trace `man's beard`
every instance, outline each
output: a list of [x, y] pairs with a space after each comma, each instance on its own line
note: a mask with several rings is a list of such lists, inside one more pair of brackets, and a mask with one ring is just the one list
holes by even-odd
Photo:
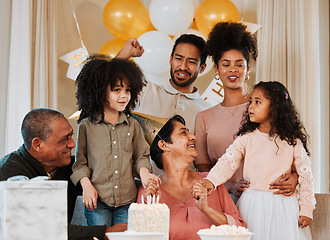
[[196, 79], [198, 75], [197, 73], [193, 75], [191, 75], [187, 71], [183, 71], [189, 74], [190, 76], [190, 78], [188, 80], [184, 81], [182, 81], [175, 79], [174, 73], [171, 67], [170, 71], [170, 75], [173, 83], [178, 86], [183, 87], [187, 86], [193, 83]]

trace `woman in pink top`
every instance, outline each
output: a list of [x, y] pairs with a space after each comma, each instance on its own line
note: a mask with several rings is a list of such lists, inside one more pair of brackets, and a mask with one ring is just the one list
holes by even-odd
[[[217, 161], [225, 152], [228, 147], [234, 140], [234, 136], [238, 131], [245, 111], [248, 105], [250, 94], [244, 87], [244, 81], [249, 79], [250, 67], [249, 61], [251, 56], [252, 60], [256, 60], [258, 53], [257, 42], [254, 36], [250, 33], [246, 31], [246, 26], [240, 23], [230, 22], [221, 22], [216, 24], [209, 35], [207, 46], [208, 53], [212, 56], [215, 66], [216, 78], [221, 80], [224, 90], [224, 98], [222, 102], [211, 108], [203, 111], [197, 115], [195, 124], [196, 146], [198, 156], [195, 160], [196, 168], [201, 172], [208, 172]], [[249, 181], [243, 179], [243, 163], [231, 178], [224, 184], [235, 202], [237, 201], [242, 192], [249, 187]], [[278, 184], [277, 189], [283, 189], [276, 193], [291, 195], [295, 190], [297, 183], [297, 174], [284, 176], [284, 180], [290, 177], [290, 181], [277, 181]]]
[[[295, 240], [306, 240], [312, 239], [309, 227], [306, 227], [311, 223], [315, 200], [313, 190], [313, 180], [307, 145], [308, 136], [300, 120], [286, 88], [280, 82], [261, 82], [256, 85], [250, 98], [250, 102], [241, 127], [234, 142], [211, 170], [207, 178], [198, 182], [208, 188], [209, 194], [217, 186], [227, 181], [235, 171], [244, 159], [243, 177], [250, 179], [250, 188], [244, 191], [237, 204], [240, 212], [248, 227], [254, 234], [253, 240], [282, 240], [286, 239]], [[295, 194], [289, 197], [284, 197], [280, 195], [275, 195], [268, 187], [274, 180], [283, 174], [291, 171], [293, 167], [299, 176], [299, 195]]]
[[195, 136], [186, 128], [184, 119], [180, 116], [176, 115], [169, 120], [162, 128], [156, 136], [150, 148], [151, 157], [159, 168], [164, 170], [160, 176], [161, 180], [160, 186], [155, 180], [150, 180], [145, 189], [140, 187], [138, 193], [137, 201], [141, 203], [141, 195], [143, 194], [145, 200], [147, 195], [160, 195], [160, 203], [166, 203], [170, 210], [170, 222], [169, 239], [182, 240], [196, 240], [200, 239], [197, 234], [197, 230], [208, 228], [214, 225], [220, 225], [225, 224], [241, 226], [245, 226], [245, 222], [242, 219], [234, 203], [223, 185], [217, 187], [211, 195], [207, 197], [207, 190], [200, 184], [196, 184], [192, 189], [193, 183], [206, 177], [206, 173], [200, 173], [189, 170], [189, 166], [197, 155], [195, 147]]

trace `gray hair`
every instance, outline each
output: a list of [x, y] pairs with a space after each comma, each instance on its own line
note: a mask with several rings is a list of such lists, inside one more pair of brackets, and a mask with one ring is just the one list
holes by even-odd
[[28, 151], [31, 147], [33, 138], [37, 137], [44, 141], [46, 141], [53, 131], [51, 124], [52, 122], [61, 118], [65, 118], [63, 114], [56, 110], [47, 108], [37, 108], [32, 110], [24, 117], [21, 128], [21, 132], [25, 147]]

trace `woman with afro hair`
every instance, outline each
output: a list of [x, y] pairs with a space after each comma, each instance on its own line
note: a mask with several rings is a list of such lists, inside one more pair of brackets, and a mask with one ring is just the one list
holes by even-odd
[[[258, 55], [257, 40], [251, 33], [246, 30], [246, 26], [240, 23], [230, 22], [219, 22], [213, 28], [208, 36], [207, 47], [208, 54], [213, 58], [216, 75], [215, 78], [221, 81], [224, 89], [224, 97], [221, 103], [201, 112], [197, 115], [195, 124], [196, 148], [198, 152], [198, 156], [195, 161], [197, 169], [202, 172], [208, 172], [217, 161], [225, 152], [234, 140], [234, 135], [238, 132], [244, 113], [247, 108], [249, 102], [250, 94], [244, 87], [244, 81], [249, 79], [250, 67], [250, 59], [256, 60]], [[243, 191], [249, 187], [250, 183], [247, 179], [243, 179], [243, 163], [232, 177], [224, 184], [235, 203], [241, 195]], [[274, 182], [271, 188], [278, 189], [277, 194], [282, 194], [288, 196], [294, 193], [297, 183], [297, 174], [293, 173], [282, 176]]]
[[149, 179], [160, 179], [151, 173], [151, 165], [149, 161], [149, 152], [140, 124], [128, 115], [135, 106], [140, 92], [145, 84], [145, 79], [139, 67], [131, 61], [119, 59], [112, 59], [103, 55], [93, 55], [88, 58], [76, 80], [77, 88], [76, 94], [78, 107], [81, 112], [78, 122], [78, 131], [76, 153], [76, 158], [73, 168], [72, 181], [76, 184], [80, 183], [83, 190], [83, 203], [85, 207], [85, 214], [88, 225], [106, 225], [110, 227], [118, 223], [127, 223], [129, 205], [136, 200], [137, 190], [134, 179], [133, 173], [139, 174], [142, 184], [146, 185]]

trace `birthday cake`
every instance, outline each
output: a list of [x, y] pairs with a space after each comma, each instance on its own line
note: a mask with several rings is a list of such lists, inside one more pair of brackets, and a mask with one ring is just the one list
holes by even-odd
[[169, 209], [167, 205], [158, 203], [159, 204], [142, 204], [132, 203], [129, 208], [128, 213], [128, 230], [139, 232], [161, 232], [165, 233], [164, 240], [169, 240]]

